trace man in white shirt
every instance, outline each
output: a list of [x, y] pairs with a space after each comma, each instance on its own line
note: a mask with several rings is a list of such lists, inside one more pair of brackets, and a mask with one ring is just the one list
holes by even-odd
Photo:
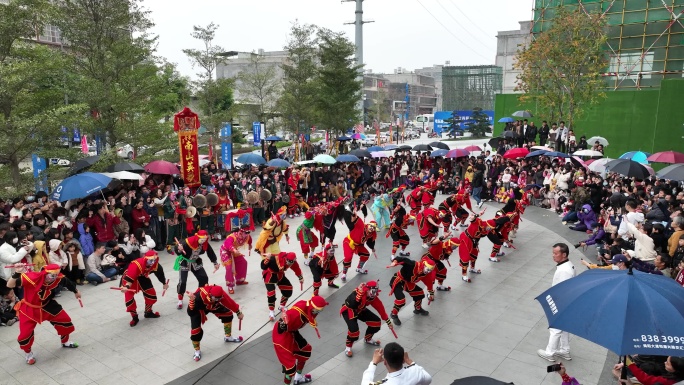
[[[361, 385], [374, 385], [378, 384], [395, 385], [427, 385], [431, 384], [432, 378], [422, 367], [415, 364], [409, 357], [407, 352], [397, 343], [391, 342], [386, 345], [384, 349], [376, 349], [371, 362], [363, 374]], [[386, 377], [380, 381], [374, 382], [373, 380], [377, 364], [384, 361], [388, 373]]]
[[565, 152], [566, 148], [569, 130], [565, 125], [565, 121], [561, 121], [560, 123], [560, 127], [558, 129], [556, 137], [557, 137], [557, 142], [556, 151]]
[[635, 226], [639, 223], [644, 222], [644, 215], [636, 211], [637, 206], [637, 202], [633, 200], [628, 200], [625, 205], [625, 207], [627, 214], [622, 216], [622, 219], [618, 228], [618, 236], [622, 237], [625, 241], [629, 240], [629, 230], [627, 226], [627, 222], [628, 222]]
[[[569, 341], [569, 333], [553, 328], [549, 328], [550, 335], [548, 344], [546, 348], [537, 350], [537, 354], [541, 357], [551, 362], [555, 362], [557, 356], [566, 360], [571, 360]], [[575, 272], [574, 265], [568, 260], [569, 252], [569, 248], [567, 244], [563, 243], [556, 243], [553, 247], [552, 252], [553, 256], [553, 260], [557, 265], [552, 282], [552, 287], [575, 276]]]

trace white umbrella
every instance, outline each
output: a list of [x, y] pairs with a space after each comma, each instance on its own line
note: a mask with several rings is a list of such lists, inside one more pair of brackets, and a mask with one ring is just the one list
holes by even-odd
[[588, 167], [589, 170], [594, 172], [601, 173], [605, 173], [606, 169], [605, 164], [614, 159], [608, 158], [602, 158], [592, 162]]
[[333, 164], [337, 162], [337, 160], [331, 156], [326, 154], [320, 154], [316, 156], [315, 156], [313, 160], [317, 163], [329, 164]]
[[307, 164], [318, 163], [314, 160], [305, 160], [303, 161], [295, 162], [295, 164], [300, 165], [305, 165]]
[[573, 153], [572, 155], [577, 156], [597, 157], [602, 157], [604, 156], [601, 152], [587, 149], [588, 150], [580, 150]]
[[144, 180], [140, 174], [132, 173], [134, 172], [123, 171], [119, 171], [117, 172], [101, 173], [101, 174], [111, 178], [113, 179], [126, 180], [140, 181], [144, 181]]
[[379, 151], [373, 152], [371, 153], [373, 158], [385, 158], [392, 157], [396, 155], [395, 151], [392, 151], [389, 150], [385, 151]]
[[605, 146], [604, 147], [609, 145], [609, 143], [607, 139], [603, 137], [597, 136], [595, 136], [588, 139], [587, 142], [589, 145], [593, 146], [597, 140], [601, 145]]
[[531, 149], [534, 150], [544, 150], [550, 151], [554, 150], [550, 147], [538, 145], [536, 146], [532, 146]]

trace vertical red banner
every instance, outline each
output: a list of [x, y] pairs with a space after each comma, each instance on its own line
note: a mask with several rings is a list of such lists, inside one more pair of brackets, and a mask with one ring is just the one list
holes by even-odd
[[200, 176], [200, 172], [198, 152], [197, 131], [193, 130], [189, 130], [187, 131], [178, 131], [179, 138], [180, 160], [182, 176], [186, 187], [194, 188], [201, 185]]

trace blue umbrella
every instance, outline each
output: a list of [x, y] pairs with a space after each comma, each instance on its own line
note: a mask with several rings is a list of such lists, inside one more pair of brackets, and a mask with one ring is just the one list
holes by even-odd
[[387, 148], [384, 148], [380, 146], [372, 146], [368, 148], [367, 147], [367, 151], [372, 152], [383, 151]]
[[336, 139], [339, 141], [347, 141], [351, 140], [351, 138], [346, 136], [341, 136]]
[[316, 156], [312, 159], [317, 163], [328, 164], [333, 164], [337, 162], [332, 156], [325, 154], [320, 154]]
[[525, 156], [525, 158], [538, 157], [536, 156], [544, 155], [550, 151], [546, 150], [537, 150], [532, 152], [531, 152]]
[[543, 155], [547, 157], [555, 158], [559, 157], [564, 158], [571, 158], [571, 156], [565, 153], [553, 151], [549, 151], [544, 154]]
[[439, 157], [443, 157], [450, 151], [443, 149], [439, 149], [434, 151], [430, 154], [430, 157], [434, 158]]
[[[399, 147], [398, 145], [390, 144], [384, 146], [384, 150], [393, 150]], [[383, 147], [378, 146], [374, 146], [377, 147], [381, 148]]]
[[275, 159], [269, 160], [266, 164], [271, 167], [282, 168], [286, 168], [290, 167], [290, 163], [283, 159], [277, 158]]
[[682, 335], [682, 326], [684, 322], [684, 299], [682, 287], [673, 280], [664, 276], [644, 273], [637, 271], [593, 269], [553, 286], [536, 298], [543, 308], [549, 322], [549, 327], [563, 330], [598, 344], [620, 355], [636, 354], [672, 356], [681, 356], [684, 339]]
[[262, 156], [252, 153], [246, 153], [241, 155], [236, 159], [238, 163], [247, 164], [261, 165], [266, 163], [266, 161]]
[[342, 163], [353, 162], [358, 162], [361, 160], [356, 156], [348, 154], [347, 154], [345, 155], [339, 155], [336, 159], [337, 161]]
[[650, 156], [650, 153], [648, 153], [640, 151], [631, 151], [626, 153], [625, 153], [618, 158], [621, 159], [629, 159], [642, 164], [647, 164], [650, 162], [646, 159]]
[[270, 136], [263, 139], [266, 141], [283, 141], [281, 140], [283, 139], [278, 136]]
[[515, 122], [515, 120], [513, 118], [509, 117], [504, 117], [497, 121], [500, 123], [508, 123]]
[[64, 179], [54, 190], [52, 194], [52, 199], [61, 202], [72, 199], [76, 199], [86, 197], [107, 187], [112, 180], [112, 178], [101, 174], [89, 172], [85, 172]]

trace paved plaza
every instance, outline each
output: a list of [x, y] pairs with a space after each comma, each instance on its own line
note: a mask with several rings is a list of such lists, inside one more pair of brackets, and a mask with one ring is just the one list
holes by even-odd
[[[175, 286], [179, 275], [172, 270], [173, 258], [163, 251], [160, 260], [172, 284], [165, 297], [161, 297], [161, 284], [153, 278], [160, 299], [155, 308], [163, 316], [158, 319], [142, 319], [136, 328], [129, 327], [122, 294], [108, 288], [118, 283], [82, 286], [84, 307], [80, 308], [72, 294], [66, 291], [58, 300], [71, 316], [76, 327], [72, 339], [80, 344], [80, 349], [62, 349], [53, 327], [46, 323], [37, 327], [34, 348], [38, 363], [28, 367], [16, 341], [18, 325], [0, 328], [0, 384], [144, 384], [282, 384], [282, 375], [269, 338], [273, 325], [268, 320], [266, 297], [256, 252], [249, 258], [248, 285], [237, 288], [233, 297], [243, 308], [245, 316], [240, 334], [247, 339], [241, 344], [224, 343], [222, 323], [211, 314], [205, 326], [201, 362], [193, 362], [189, 320], [185, 310], [176, 310]], [[402, 324], [396, 327], [398, 342], [406, 348], [413, 359], [433, 376], [433, 384], [446, 385], [458, 378], [474, 375], [485, 375], [520, 385], [559, 385], [560, 379], [556, 373], [545, 373], [548, 362], [536, 356], [536, 350], [545, 347], [548, 339], [547, 320], [534, 297], [550, 287], [555, 265], [551, 258], [551, 245], [557, 242], [575, 243], [584, 235], [564, 227], [553, 212], [530, 206], [526, 212], [516, 239], [517, 250], [503, 249], [507, 254], [499, 264], [487, 261], [492, 245], [486, 238], [481, 241], [478, 266], [482, 271], [469, 285], [461, 281], [457, 252], [453, 254], [446, 284], [452, 287], [451, 292], [437, 292], [428, 317], [413, 315], [411, 300], [399, 314]], [[368, 275], [362, 276], [350, 271], [348, 282], [336, 290], [323, 286], [320, 293], [331, 303], [318, 317], [321, 340], [309, 326], [302, 333], [313, 346], [313, 354], [305, 370], [313, 375], [314, 383], [330, 385], [360, 383], [362, 373], [371, 359], [373, 348], [362, 343], [354, 344], [354, 358], [343, 356], [346, 326], [339, 314], [339, 308], [348, 294], [362, 281], [380, 279], [380, 297], [389, 313], [393, 298], [389, 296], [389, 279], [398, 268], [387, 269], [392, 242], [381, 230], [376, 247], [378, 260], [371, 256]], [[568, 372], [584, 385], [610, 384], [606, 368], [615, 358], [603, 348], [579, 338], [571, 337], [572, 361], [565, 361]], [[304, 265], [305, 291], [301, 292], [292, 271], [287, 273], [296, 285], [292, 301], [311, 297], [311, 273]], [[408, 228], [412, 258], [418, 258], [423, 253], [417, 227]], [[292, 236], [290, 244], [281, 241], [282, 250], [300, 252], [293, 233], [304, 217], [288, 219]], [[571, 259], [579, 273], [585, 270], [578, 261], [583, 255], [571, 247]], [[376, 337], [386, 343], [395, 339], [384, 325]], [[215, 274], [208, 271], [211, 283], [223, 284], [223, 268]], [[337, 244], [348, 234], [345, 224], [338, 223]], [[491, 218], [500, 204], [486, 204], [485, 218]], [[384, 378], [385, 370], [379, 365], [375, 379]], [[191, 275], [187, 288], [194, 290], [197, 284]], [[339, 262], [342, 258], [341, 246], [336, 254]], [[138, 306], [142, 307], [142, 295], [137, 295]], [[211, 242], [217, 254], [220, 243]], [[446, 197], [438, 195], [437, 204]]]

